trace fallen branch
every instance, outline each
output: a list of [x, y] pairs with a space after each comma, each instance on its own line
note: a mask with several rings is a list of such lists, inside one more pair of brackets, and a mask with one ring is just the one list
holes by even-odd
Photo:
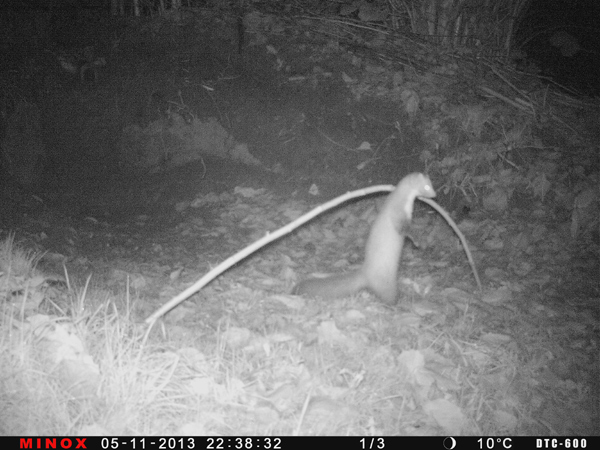
[[268, 233], [262, 238], [230, 257], [214, 268], [192, 285], [166, 303], [149, 317], [146, 319], [146, 323], [153, 324], [157, 319], [188, 298], [197, 292], [211, 281], [234, 265], [259, 249], [287, 234], [322, 213], [352, 199], [380, 192], [392, 192], [396, 187], [392, 185], [378, 185], [363, 189], [349, 192], [315, 208], [306, 214], [272, 233]]
[[[352, 199], [361, 197], [381, 192], [392, 192], [396, 187], [392, 185], [378, 185], [367, 188], [349, 192], [315, 208], [306, 214], [272, 233], [268, 233], [262, 238], [230, 257], [214, 268], [189, 287], [166, 303], [145, 320], [152, 327], [156, 320], [197, 292], [225, 271], [259, 249], [287, 234], [324, 212]], [[433, 200], [427, 198], [417, 197], [422, 201], [434, 208], [443, 217], [456, 233], [460, 239], [480, 291], [482, 287], [472, 256], [464, 236], [447, 212]]]

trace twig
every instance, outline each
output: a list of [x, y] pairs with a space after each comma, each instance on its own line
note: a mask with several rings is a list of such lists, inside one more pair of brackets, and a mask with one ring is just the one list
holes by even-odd
[[446, 221], [451, 227], [460, 239], [462, 245], [465, 252], [473, 273], [477, 283], [478, 288], [481, 293], [482, 287], [478, 273], [473, 259], [465, 237], [456, 224], [451, 218], [447, 212], [439, 205], [434, 201], [428, 198], [418, 197], [418, 199], [426, 203], [436, 210]]
[[[315, 208], [306, 214], [272, 233], [268, 233], [262, 238], [233, 255], [211, 270], [189, 287], [162, 306], [146, 319], [146, 323], [150, 325], [149, 330], [153, 326], [157, 319], [193, 295], [225, 271], [257, 250], [287, 234], [322, 213], [352, 199], [369, 195], [380, 192], [392, 192], [396, 187], [392, 185], [378, 185], [367, 188], [349, 192]], [[431, 199], [420, 197], [417, 198], [426, 203], [436, 210], [448, 222], [460, 239], [475, 277], [479, 290], [483, 289], [471, 254], [464, 236], [444, 209]]]
[[152, 326], [156, 320], [176, 306], [194, 294], [218, 276], [237, 263], [264, 246], [287, 234], [322, 213], [336, 206], [349, 200], [379, 192], [392, 192], [396, 187], [392, 185], [378, 185], [363, 189], [349, 192], [315, 208], [311, 211], [272, 233], [268, 234], [227, 259], [210, 271], [189, 287], [166, 303], [146, 319], [146, 323]]
[[527, 103], [520, 99], [512, 100], [505, 96], [489, 88], [484, 86], [478, 87], [484, 92], [497, 98], [513, 106], [514, 107], [527, 113], [533, 113], [535, 116], [535, 112], [532, 103]]

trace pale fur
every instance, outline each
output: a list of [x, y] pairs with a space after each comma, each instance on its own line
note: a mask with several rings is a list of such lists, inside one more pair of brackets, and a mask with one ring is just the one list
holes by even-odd
[[397, 273], [407, 228], [412, 220], [413, 207], [415, 199], [420, 196], [430, 198], [436, 195], [429, 177], [420, 173], [411, 173], [403, 178], [392, 193], [386, 199], [371, 228], [365, 247], [365, 258], [361, 268], [355, 271], [324, 278], [315, 278], [302, 281], [293, 290], [294, 294], [325, 298], [323, 299], [345, 297], [367, 288], [385, 302], [392, 303], [396, 301], [397, 293]]

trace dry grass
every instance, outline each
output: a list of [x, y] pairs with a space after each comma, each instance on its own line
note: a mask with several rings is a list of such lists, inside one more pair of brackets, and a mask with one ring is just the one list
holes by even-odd
[[[446, 306], [441, 310], [422, 304], [410, 312], [400, 309], [393, 311], [376, 302], [368, 302], [363, 298], [332, 302], [307, 302], [291, 295], [267, 298], [244, 291], [226, 293], [231, 311], [205, 327], [197, 317], [187, 323], [175, 318], [156, 324], [153, 333], [145, 343], [146, 326], [134, 318], [131, 298], [117, 298], [86, 283], [80, 288], [64, 282], [61, 295], [49, 302], [49, 280], [35, 269], [36, 256], [18, 249], [11, 238], [2, 243], [0, 288], [3, 298], [0, 344], [0, 434], [19, 435], [353, 435], [536, 434], [561, 433], [532, 417], [533, 410], [548, 399], [538, 390], [532, 390], [546, 354], [531, 355], [525, 364], [513, 337], [486, 332], [478, 315], [468, 308], [453, 305], [460, 291], [446, 292], [439, 298]], [[540, 336], [536, 345], [545, 345], [546, 336]], [[573, 406], [585, 402], [571, 397]], [[566, 385], [561, 395], [573, 394]], [[561, 396], [558, 390], [549, 395]]]

